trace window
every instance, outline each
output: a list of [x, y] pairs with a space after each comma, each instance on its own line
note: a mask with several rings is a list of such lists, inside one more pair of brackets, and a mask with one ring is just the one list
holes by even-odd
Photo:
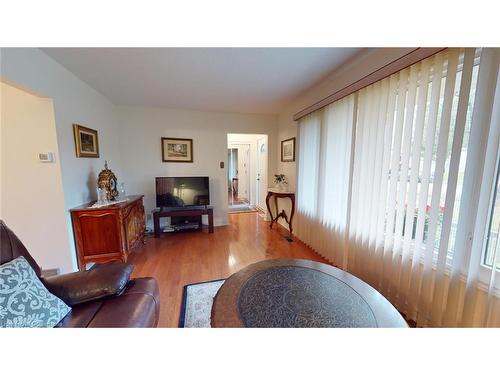
[[[299, 121], [298, 190], [297, 236], [328, 259], [374, 286], [404, 312], [424, 325], [459, 324], [461, 319], [473, 319], [474, 294], [478, 283], [488, 284], [491, 295], [496, 273], [487, 270], [484, 265], [500, 269], [500, 237], [500, 204], [497, 165], [500, 131], [500, 90], [497, 78], [500, 51], [495, 49], [451, 48], [425, 59], [306, 116]], [[494, 199], [490, 199], [495, 184]], [[465, 305], [463, 315], [458, 311]]]
[[500, 239], [499, 237], [500, 229], [500, 160], [499, 158], [496, 176], [496, 181], [489, 217], [489, 221], [487, 229], [487, 234], [483, 264], [489, 267], [493, 267], [493, 263], [496, 262], [496, 269], [500, 271]]
[[[472, 114], [477, 83], [480, 59], [481, 49], [476, 49], [472, 70], [472, 74], [467, 104], [462, 144], [459, 161], [453, 214], [451, 224], [446, 261], [447, 265], [451, 265], [457, 228], [459, 208], [462, 195], [462, 190], [469, 137], [471, 128]], [[457, 123], [458, 108], [464, 63], [464, 54], [460, 54], [455, 79], [451, 109], [451, 118], [445, 155], [445, 162], [444, 175], [439, 200], [439, 205], [436, 220], [436, 230], [434, 242], [434, 250], [433, 263], [437, 262], [445, 209], [447, 188], [454, 136]], [[427, 191], [427, 199], [425, 205], [425, 213], [422, 237], [422, 246], [426, 246], [429, 233], [429, 227], [431, 207], [435, 176], [438, 144], [437, 140], [432, 146], [432, 151], [430, 171], [430, 176], [426, 177], [424, 173], [425, 145], [422, 145], [418, 174], [417, 197]], [[440, 98], [438, 103], [436, 124], [440, 124], [442, 118], [445, 90], [447, 76], [445, 68], [440, 82], [428, 82], [427, 92], [431, 94], [433, 85], [439, 85], [438, 89]], [[412, 231], [412, 240], [414, 240], [417, 233], [417, 225], [419, 208], [416, 207], [413, 217], [413, 222], [410, 226]], [[431, 98], [427, 98], [423, 134], [428, 133], [429, 111], [431, 104]], [[406, 211], [403, 220], [403, 237], [406, 226]], [[421, 90], [420, 82], [417, 82], [417, 92]], [[423, 186], [423, 181], [428, 181], [428, 187]], [[413, 173], [410, 168], [407, 174]]]

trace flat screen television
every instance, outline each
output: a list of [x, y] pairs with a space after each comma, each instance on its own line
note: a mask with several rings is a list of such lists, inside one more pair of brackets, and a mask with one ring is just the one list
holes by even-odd
[[205, 206], [210, 204], [209, 183], [209, 177], [156, 177], [156, 207], [163, 208], [199, 206]]

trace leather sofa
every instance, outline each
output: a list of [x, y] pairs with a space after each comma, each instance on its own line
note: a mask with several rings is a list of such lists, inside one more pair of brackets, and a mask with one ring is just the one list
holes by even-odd
[[0, 265], [21, 256], [26, 259], [47, 289], [62, 300], [73, 309], [57, 326], [59, 327], [156, 327], [158, 323], [160, 305], [158, 283], [154, 278], [143, 278], [129, 279], [134, 266], [120, 262], [113, 262], [96, 265], [89, 270], [44, 278], [38, 265], [15, 234], [0, 219]]

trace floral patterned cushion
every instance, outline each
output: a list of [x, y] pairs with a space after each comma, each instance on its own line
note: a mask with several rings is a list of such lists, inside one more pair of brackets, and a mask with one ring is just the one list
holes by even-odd
[[39, 279], [25, 258], [21, 256], [11, 261], [0, 266], [0, 327], [54, 327], [71, 309], [62, 301], [48, 291]]

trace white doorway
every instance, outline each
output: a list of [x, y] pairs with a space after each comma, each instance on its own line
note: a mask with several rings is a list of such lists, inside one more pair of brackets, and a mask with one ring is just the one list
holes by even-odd
[[256, 200], [256, 204], [260, 210], [265, 212], [266, 203], [265, 202], [267, 193], [268, 153], [267, 136], [257, 139], [257, 177]]
[[228, 182], [229, 204], [234, 205], [244, 204], [249, 205], [250, 201], [250, 144], [233, 144], [228, 149]]
[[228, 134], [228, 163], [227, 174], [228, 194], [229, 212], [250, 212], [258, 210], [264, 211], [265, 205], [265, 196], [267, 192], [267, 169], [268, 171], [267, 135], [261, 134]]

